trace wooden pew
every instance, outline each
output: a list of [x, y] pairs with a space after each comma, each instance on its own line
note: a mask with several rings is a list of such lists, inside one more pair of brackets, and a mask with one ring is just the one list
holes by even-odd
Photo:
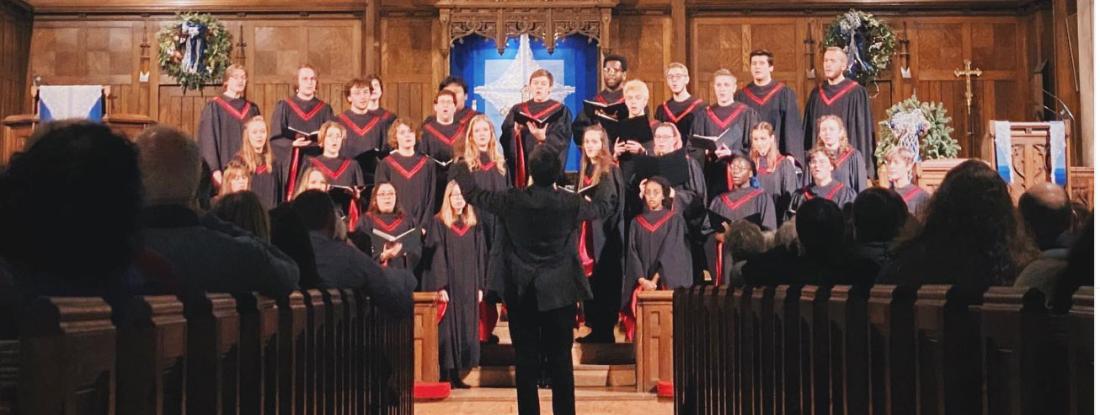
[[688, 362], [687, 356], [693, 351], [688, 347], [689, 342], [685, 341], [685, 332], [689, 331], [688, 327], [690, 323], [686, 317], [690, 313], [686, 312], [688, 305], [688, 298], [691, 288], [681, 288], [674, 290], [673, 297], [673, 370], [673, 389], [674, 414], [682, 414], [686, 402], [684, 390], [688, 384], [687, 380]]
[[320, 291], [325, 307], [325, 325], [327, 329], [324, 336], [323, 358], [324, 366], [324, 415], [343, 415], [342, 404], [344, 383], [342, 378], [344, 370], [344, 361], [346, 357], [342, 346], [346, 328], [345, 314], [343, 299], [338, 289], [328, 289]]
[[736, 396], [740, 404], [737, 413], [752, 415], [756, 404], [753, 393], [753, 374], [754, 362], [752, 358], [752, 346], [755, 342], [753, 320], [751, 312], [751, 307], [753, 288], [746, 286], [737, 290], [734, 304], [737, 324], [736, 333], [738, 337], [735, 358], [737, 362], [736, 382], [737, 386]]
[[1071, 385], [1069, 389], [1069, 413], [1077, 415], [1093, 414], [1093, 387], [1094, 347], [1093, 304], [1094, 298], [1093, 287], [1082, 287], [1077, 290], [1072, 299], [1072, 306], [1069, 312], [1070, 342], [1070, 347], [1068, 355], [1070, 373], [1069, 377]]
[[876, 415], [916, 415], [916, 405], [914, 315], [915, 290], [909, 287], [886, 285], [877, 285], [871, 289], [868, 304], [870, 376], [871, 396], [871, 411]]
[[829, 326], [827, 306], [830, 294], [830, 287], [816, 286], [804, 286], [799, 301], [799, 318], [801, 341], [802, 370], [803, 374], [801, 391], [803, 408], [801, 412], [805, 414], [822, 415], [828, 413], [830, 403], [829, 390], [829, 361], [830, 357], [829, 342]]
[[238, 409], [238, 354], [239, 320], [234, 299], [228, 294], [206, 294], [183, 299], [185, 316], [187, 320], [187, 349], [186, 366], [187, 412], [191, 415], [221, 415], [236, 414]]
[[718, 312], [715, 316], [717, 336], [719, 341], [714, 350], [716, 354], [715, 361], [719, 362], [717, 375], [721, 383], [714, 399], [713, 406], [722, 414], [736, 414], [740, 400], [739, 395], [739, 380], [740, 370], [739, 351], [741, 343], [740, 332], [741, 323], [738, 311], [739, 302], [738, 295], [739, 290], [733, 287], [718, 287], [718, 291], [720, 298], [718, 305]]
[[185, 386], [185, 365], [187, 337], [187, 322], [183, 315], [184, 305], [174, 296], [147, 296], [131, 298], [126, 316], [119, 316], [117, 350], [120, 357], [117, 362], [117, 414], [122, 415], [159, 415], [182, 414], [184, 410]]
[[306, 342], [306, 349], [304, 354], [305, 364], [304, 376], [305, 380], [305, 414], [316, 415], [324, 414], [324, 393], [325, 389], [324, 364], [324, 341], [326, 328], [325, 323], [325, 305], [319, 290], [315, 289], [301, 291], [306, 308], [306, 327], [305, 332]]
[[240, 414], [259, 414], [274, 413], [277, 406], [278, 358], [278, 311], [275, 300], [264, 297], [256, 293], [239, 293], [233, 295], [236, 303], [240, 324]]
[[928, 285], [918, 289], [915, 307], [918, 407], [918, 412], [922, 414], [981, 414], [981, 372], [980, 333], [976, 313], [970, 307], [981, 303], [981, 293], [968, 291], [958, 286]]
[[704, 414], [717, 414], [726, 413], [722, 405], [728, 398], [724, 395], [727, 388], [726, 384], [727, 380], [726, 375], [730, 372], [728, 363], [722, 350], [727, 344], [729, 340], [726, 336], [727, 332], [723, 327], [727, 319], [726, 311], [727, 307], [727, 301], [726, 290], [708, 285], [703, 292], [704, 309], [706, 325], [703, 337], [698, 339], [707, 344], [702, 356], [703, 370], [705, 374], [704, 385], [711, 385], [704, 388], [703, 406]]
[[116, 330], [110, 319], [112, 309], [100, 298], [52, 297], [35, 299], [27, 307], [21, 317], [19, 357], [21, 366], [18, 383], [17, 414], [97, 414], [109, 415], [115, 413], [116, 385], [115, 361], [116, 357]]
[[802, 289], [801, 285], [778, 285], [776, 289], [773, 303], [774, 341], [776, 348], [775, 370], [776, 374], [776, 409], [775, 413], [795, 415], [802, 413], [801, 386], [804, 374], [800, 366], [800, 357], [801, 333], [799, 311], [799, 303]]
[[364, 369], [361, 364], [364, 355], [356, 352], [356, 348], [359, 330], [359, 317], [358, 302], [352, 290], [343, 288], [340, 292], [344, 305], [344, 317], [346, 321], [346, 331], [342, 345], [345, 355], [344, 387], [343, 391], [344, 397], [343, 405], [344, 413], [349, 414], [357, 414], [362, 413], [359, 408], [357, 391], [364, 386], [359, 382], [357, 377]]
[[752, 396], [756, 404], [754, 414], [763, 415], [772, 415], [776, 409], [776, 374], [775, 355], [776, 351], [773, 314], [774, 310], [773, 301], [775, 293], [775, 287], [766, 286], [755, 288], [752, 293], [750, 308], [753, 331], [753, 340], [750, 360], [753, 364], [752, 383]]
[[301, 292], [292, 292], [288, 296], [278, 299], [279, 332], [278, 337], [278, 414], [282, 415], [305, 414], [305, 376], [307, 340], [305, 331], [306, 323], [306, 314], [304, 298]]
[[[19, 375], [19, 340], [15, 339], [0, 339], [0, 415], [11, 415], [15, 413], [15, 406], [18, 393]], [[14, 316], [14, 313], [10, 314], [5, 314]]]
[[981, 307], [981, 331], [983, 374], [985, 379], [984, 398], [984, 414], [1017, 415], [1043, 413], [1052, 409], [1047, 405], [1054, 404], [1039, 393], [1043, 386], [1040, 372], [1049, 368], [1041, 366], [1044, 359], [1040, 344], [1044, 325], [1047, 321], [1043, 295], [1036, 289], [1025, 289], [1009, 287], [992, 287], [986, 291]]
[[837, 286], [832, 289], [828, 305], [828, 316], [830, 324], [830, 346], [831, 354], [830, 367], [831, 403], [832, 413], [857, 415], [869, 413], [869, 386], [867, 314], [867, 300], [869, 287], [849, 286]]

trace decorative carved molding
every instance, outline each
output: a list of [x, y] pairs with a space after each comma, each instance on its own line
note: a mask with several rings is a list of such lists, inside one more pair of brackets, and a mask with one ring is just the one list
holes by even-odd
[[618, 4], [618, 0], [560, 0], [540, 3], [515, 0], [489, 1], [478, 0], [441, 0], [436, 3], [443, 28], [441, 43], [443, 53], [447, 55], [452, 44], [473, 33], [495, 41], [499, 53], [503, 53], [508, 37], [517, 37], [523, 34], [542, 39], [549, 52], [553, 53], [555, 41], [568, 35], [579, 34], [603, 45], [610, 35], [611, 10]]

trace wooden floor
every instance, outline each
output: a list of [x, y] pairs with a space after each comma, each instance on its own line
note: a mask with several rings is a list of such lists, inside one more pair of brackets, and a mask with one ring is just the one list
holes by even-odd
[[[613, 415], [624, 414], [669, 415], [673, 414], [672, 400], [658, 400], [653, 393], [636, 393], [633, 387], [605, 387], [603, 388], [578, 388], [576, 394], [576, 404], [577, 414], [586, 414]], [[451, 397], [443, 401], [415, 403], [414, 410], [417, 415], [486, 414], [497, 415], [517, 414], [515, 390], [511, 388], [472, 388], [474, 389], [452, 391]], [[551, 394], [549, 390], [540, 390], [541, 414], [552, 415]]]

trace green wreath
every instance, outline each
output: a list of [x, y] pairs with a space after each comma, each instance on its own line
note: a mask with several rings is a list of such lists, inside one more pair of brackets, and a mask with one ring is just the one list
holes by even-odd
[[232, 46], [230, 35], [222, 23], [209, 14], [185, 13], [178, 15], [178, 21], [160, 30], [157, 35], [160, 68], [165, 73], [177, 79], [184, 90], [197, 90], [206, 85], [220, 81], [226, 69], [231, 63], [230, 54]]
[[887, 118], [879, 123], [878, 140], [875, 151], [875, 157], [879, 165], [884, 165], [888, 154], [896, 147], [900, 145], [919, 148], [919, 155], [922, 160], [956, 158], [961, 148], [957, 141], [950, 137], [954, 130], [949, 124], [951, 120], [942, 103], [920, 102], [915, 95], [894, 105], [887, 110]]
[[880, 72], [885, 71], [889, 64], [896, 45], [896, 36], [888, 26], [870, 14], [861, 11], [851, 10], [846, 13], [837, 17], [827, 30], [823, 43], [823, 47], [843, 47], [848, 55], [849, 67], [846, 75], [865, 86], [874, 82]]

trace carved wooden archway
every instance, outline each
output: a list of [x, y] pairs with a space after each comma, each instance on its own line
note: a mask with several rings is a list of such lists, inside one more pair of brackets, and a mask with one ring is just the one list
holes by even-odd
[[542, 39], [549, 52], [553, 53], [555, 40], [578, 33], [596, 42], [605, 50], [610, 33], [611, 10], [618, 4], [618, 0], [564, 0], [542, 1], [520, 0], [441, 0], [436, 3], [442, 25], [442, 51], [446, 57], [453, 42], [471, 34], [476, 34], [494, 40], [499, 52], [503, 53], [508, 38], [524, 34]]

